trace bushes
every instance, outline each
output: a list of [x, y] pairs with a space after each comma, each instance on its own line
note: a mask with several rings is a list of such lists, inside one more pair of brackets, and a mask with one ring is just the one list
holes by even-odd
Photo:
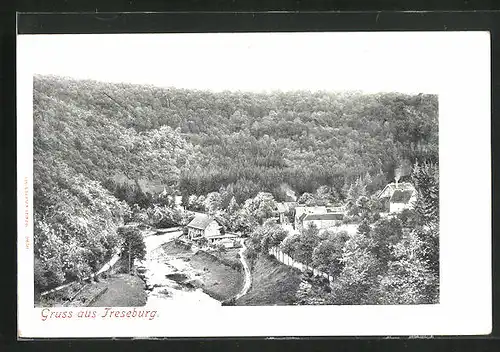
[[417, 224], [418, 220], [418, 215], [416, 211], [412, 209], [405, 209], [397, 215], [398, 219], [400, 220], [403, 227], [411, 228], [415, 228]]
[[269, 224], [269, 223], [262, 226], [257, 227], [251, 234], [248, 243], [249, 247], [253, 248], [256, 252], [267, 253], [270, 248], [274, 247], [279, 246], [282, 241], [286, 238], [287, 232], [280, 226], [276, 224]]
[[247, 248], [244, 254], [244, 255], [247, 260], [249, 267], [252, 268], [259, 255], [259, 253], [253, 248], [249, 246], [247, 246]]
[[439, 236], [438, 227], [420, 223], [421, 219], [411, 211], [405, 211], [397, 217], [377, 221], [372, 228], [366, 220], [358, 227], [358, 233], [350, 238], [344, 246], [341, 261], [345, 267], [332, 285], [332, 293], [335, 304], [431, 304], [439, 302]]
[[342, 224], [352, 224], [359, 223], [361, 219], [361, 217], [357, 215], [347, 215], [349, 214], [345, 215], [343, 219], [342, 220]]
[[139, 230], [135, 228], [119, 228], [119, 234], [122, 239], [122, 258], [125, 258], [127, 261], [130, 260], [127, 264], [130, 271], [135, 259], [144, 260], [146, 253], [146, 249], [143, 237]]
[[345, 264], [341, 261], [342, 257], [342, 250], [349, 237], [345, 232], [333, 233], [327, 238], [320, 242], [314, 249], [312, 255], [312, 263], [314, 267], [334, 277], [338, 276]]
[[383, 219], [374, 224], [372, 231], [370, 231], [369, 235], [372, 240], [372, 244], [370, 249], [382, 263], [386, 264], [394, 258], [392, 251], [392, 246], [396, 245], [401, 239], [403, 235], [402, 226], [401, 222], [396, 218], [392, 218], [388, 219]]
[[356, 235], [347, 242], [342, 261], [344, 265], [343, 269], [338, 277], [332, 284], [332, 293], [335, 304], [369, 304], [371, 298], [370, 291], [378, 285], [378, 276], [381, 274], [380, 265], [375, 255], [370, 252], [367, 248], [363, 248], [362, 242], [363, 240], [360, 235]]
[[290, 236], [286, 237], [281, 243], [280, 248], [284, 253], [288, 255], [295, 260], [307, 265], [311, 264], [313, 259], [313, 253], [315, 248], [322, 240], [318, 233], [318, 229], [313, 226], [306, 229], [301, 229], [300, 233]]
[[153, 206], [146, 209], [146, 213], [147, 221], [151, 226], [158, 228], [165, 228], [179, 226], [183, 223], [183, 217], [180, 211], [166, 206], [159, 206], [155, 204]]
[[[343, 231], [326, 231], [320, 235], [314, 227], [303, 229], [297, 234], [285, 237], [279, 245], [281, 250], [297, 261], [314, 267], [334, 277], [331, 287], [331, 296], [332, 304], [406, 304], [437, 303], [439, 294], [438, 234], [434, 227], [424, 227], [416, 225], [411, 229], [403, 228], [403, 224], [408, 225], [411, 214], [404, 212], [402, 221], [397, 217], [392, 217], [371, 223], [368, 216], [359, 225], [357, 233], [350, 235]], [[274, 229], [270, 224], [257, 228], [250, 237], [249, 248], [246, 255], [249, 260], [254, 260], [261, 252], [267, 257], [267, 249], [272, 248]], [[305, 276], [312, 276], [311, 272], [306, 272]]]
[[61, 160], [52, 160], [53, 155], [41, 154], [34, 154], [34, 190], [35, 196], [34, 213], [34, 230], [35, 280], [36, 290], [43, 291], [55, 287], [68, 280], [81, 279], [97, 269], [109, 258], [119, 243], [116, 233], [117, 227], [122, 224], [122, 220], [129, 210], [126, 204], [117, 200], [97, 182], [91, 180], [80, 174]]
[[389, 263], [387, 273], [380, 282], [380, 286], [372, 294], [380, 304], [426, 304], [439, 302], [439, 274], [434, 272], [430, 262], [425, 258], [426, 246], [425, 242], [419, 238], [417, 231], [411, 231], [398, 243], [394, 246], [393, 251], [395, 259]]
[[49, 286], [48, 282], [48, 278], [46, 276], [47, 271], [45, 267], [44, 263], [42, 263], [40, 259], [35, 257], [34, 260], [34, 271], [35, 289], [41, 288]]

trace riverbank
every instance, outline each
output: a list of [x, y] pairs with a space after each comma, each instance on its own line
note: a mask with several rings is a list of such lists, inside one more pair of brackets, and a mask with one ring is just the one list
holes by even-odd
[[116, 274], [106, 279], [94, 284], [90, 294], [94, 297], [93, 302], [89, 302], [89, 306], [98, 307], [124, 307], [145, 306], [147, 299], [147, 295], [145, 291], [145, 282], [136, 276], [125, 274]]
[[149, 236], [145, 237], [146, 257], [141, 261], [136, 261], [133, 275], [120, 273], [123, 264], [121, 259], [114, 265], [113, 269], [88, 282], [77, 282], [47, 297], [41, 302], [37, 302], [37, 306], [75, 306], [113, 307], [144, 306], [167, 307], [171, 305], [219, 305], [233, 298], [242, 291], [245, 279], [244, 271], [239, 256], [237, 248], [215, 253], [208, 253], [204, 251], [192, 250], [190, 246], [176, 240], [180, 232]]
[[[189, 283], [201, 289], [211, 297], [221, 302], [234, 297], [240, 292], [244, 284], [244, 274], [238, 258], [238, 249], [228, 250], [220, 255], [216, 255], [201, 251], [194, 252], [186, 245], [172, 241], [165, 244], [161, 247], [167, 261], [173, 264], [185, 263], [182, 268], [178, 272], [190, 278]], [[184, 279], [184, 283], [189, 279]]]
[[103, 307], [121, 307], [144, 306], [147, 300], [147, 295], [145, 289], [145, 284], [143, 280], [136, 276], [122, 273], [114, 273], [100, 276], [97, 280], [76, 282], [65, 289], [45, 297], [34, 305], [41, 307], [82, 307], [86, 306]]

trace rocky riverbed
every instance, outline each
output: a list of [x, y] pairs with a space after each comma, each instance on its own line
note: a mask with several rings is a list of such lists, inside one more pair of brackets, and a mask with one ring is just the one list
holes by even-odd
[[163, 244], [173, 240], [174, 235], [170, 234], [164, 234], [166, 235], [152, 236], [145, 238], [147, 254], [145, 260], [138, 264], [138, 271], [140, 276], [144, 279], [148, 296], [146, 306], [161, 308], [170, 305], [206, 305], [220, 306], [221, 302], [204, 293], [202, 288], [203, 282], [199, 278], [200, 274], [190, 266], [188, 260], [166, 254], [162, 247]]

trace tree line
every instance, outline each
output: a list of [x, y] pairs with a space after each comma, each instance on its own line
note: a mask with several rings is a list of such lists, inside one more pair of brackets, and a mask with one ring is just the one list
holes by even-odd
[[144, 180], [146, 185], [158, 183], [182, 194], [206, 194], [228, 185], [242, 190], [235, 197], [240, 202], [262, 191], [271, 192], [278, 200], [282, 200], [279, 190], [281, 184], [285, 183], [298, 193], [312, 192], [323, 184], [335, 188], [337, 192], [367, 172], [373, 176], [382, 172], [387, 179], [393, 179], [395, 167], [403, 160], [438, 162], [438, 104], [436, 95], [389, 93], [365, 94], [358, 92], [311, 92], [305, 91], [262, 93], [238, 92], [215, 92], [121, 84], [114, 84], [84, 80], [75, 80], [51, 76], [34, 76], [34, 104], [44, 115], [37, 127], [43, 122], [48, 122], [51, 135], [67, 148], [53, 148], [62, 151], [76, 169], [102, 182], [116, 181], [118, 175], [132, 188], [136, 179]]
[[415, 164], [411, 178], [417, 189], [417, 200], [413, 209], [407, 209], [396, 215], [381, 219], [378, 208], [369, 206], [359, 211], [360, 221], [356, 234], [350, 234], [345, 231], [333, 228], [321, 232], [314, 226], [303, 228], [296, 235], [290, 235], [277, 224], [267, 223], [258, 227], [250, 236], [249, 245], [251, 258], [267, 254], [270, 248], [276, 247], [297, 261], [325, 272], [334, 278], [324, 298], [328, 304], [429, 304], [439, 303], [439, 180], [437, 166], [432, 164]]
[[[358, 92], [276, 92], [267, 94], [243, 92], [215, 92], [109, 83], [36, 75], [33, 80], [35, 255], [35, 282], [38, 289], [48, 288], [70, 279], [84, 277], [104, 263], [121, 241], [116, 230], [126, 222], [138, 220], [157, 226], [187, 223], [191, 214], [174, 208], [171, 198], [179, 194], [186, 209], [207, 211], [219, 218], [229, 230], [248, 232], [262, 224], [274, 202], [288, 200], [288, 188], [308, 204], [344, 202], [357, 197], [357, 189], [365, 187], [368, 196], [394, 177], [394, 167], [403, 160], [437, 162], [437, 97], [433, 95], [408, 95], [396, 93], [363, 94]], [[171, 197], [161, 196], [161, 190]]]

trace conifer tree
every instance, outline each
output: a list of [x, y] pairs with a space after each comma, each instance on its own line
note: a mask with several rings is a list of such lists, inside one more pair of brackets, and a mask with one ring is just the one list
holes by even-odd
[[372, 185], [373, 181], [371, 176], [369, 172], [366, 172], [365, 177], [364, 175], [363, 183], [365, 186], [365, 190], [369, 192], [370, 194], [373, 190], [372, 189]]
[[237, 202], [236, 201], [235, 197], [233, 196], [230, 201], [228, 206], [227, 210], [229, 214], [233, 214], [237, 212], [240, 208]]
[[412, 180], [417, 192], [417, 199], [415, 205], [415, 209], [421, 218], [422, 222], [428, 225], [438, 224], [439, 218], [439, 176], [437, 166], [425, 163], [421, 165], [415, 162], [412, 175]]

